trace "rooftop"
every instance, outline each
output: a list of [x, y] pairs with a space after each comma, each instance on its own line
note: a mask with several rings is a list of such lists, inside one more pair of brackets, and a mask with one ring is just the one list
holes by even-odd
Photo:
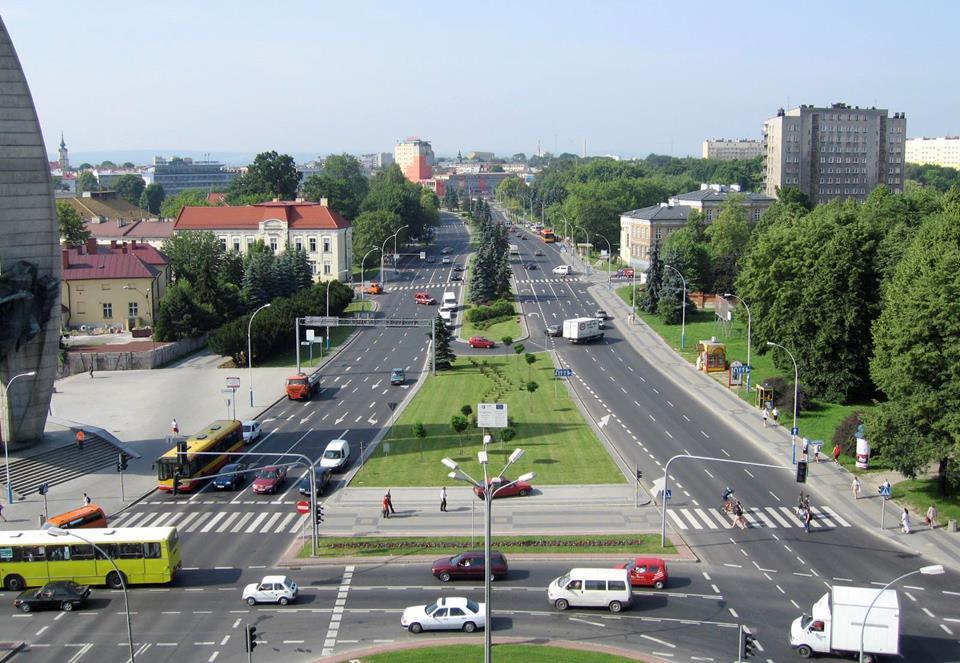
[[119, 244], [113, 241], [110, 246], [97, 245], [95, 239], [91, 239], [84, 246], [61, 249], [62, 273], [62, 281], [69, 281], [103, 279], [116, 279], [155, 278], [159, 273], [159, 268], [169, 263], [168, 258], [151, 246], [141, 243]]
[[175, 223], [175, 230], [248, 229], [256, 229], [261, 222], [273, 219], [285, 221], [291, 230], [308, 230], [312, 229], [333, 230], [349, 228], [351, 223], [327, 206], [317, 203], [298, 201], [275, 201], [252, 205], [228, 207], [183, 207]]

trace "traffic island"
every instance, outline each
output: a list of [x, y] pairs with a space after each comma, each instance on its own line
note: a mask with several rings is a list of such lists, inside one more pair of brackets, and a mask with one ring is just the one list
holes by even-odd
[[[613, 663], [626, 660], [662, 663], [661, 659], [594, 642], [586, 643], [558, 640], [509, 637], [497, 637], [492, 652], [496, 660], [524, 661], [528, 663]], [[426, 646], [419, 642], [376, 646], [323, 658], [324, 662], [353, 661], [360, 663], [419, 663], [424, 660], [433, 663], [458, 663], [483, 660], [483, 646], [474, 644], [481, 636], [475, 637], [460, 637], [444, 638], [448, 644]]]

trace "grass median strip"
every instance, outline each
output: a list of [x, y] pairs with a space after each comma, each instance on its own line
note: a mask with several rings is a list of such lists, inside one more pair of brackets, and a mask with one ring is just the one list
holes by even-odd
[[[499, 472], [511, 452], [520, 446], [527, 454], [508, 471], [510, 479], [531, 471], [537, 474], [534, 485], [623, 483], [624, 478], [581, 415], [562, 385], [554, 385], [553, 365], [548, 356], [540, 354], [530, 366], [522, 356], [458, 357], [451, 369], [429, 377], [370, 459], [351, 482], [352, 486], [367, 487], [374, 486], [397, 487], [450, 485], [449, 470], [440, 463], [446, 455], [460, 463], [465, 471], [475, 478], [484, 474], [476, 459], [484, 432], [473, 423], [460, 435], [451, 426], [452, 416], [461, 415], [462, 405], [469, 405], [474, 412], [479, 403], [505, 403], [516, 436], [502, 442], [502, 431], [489, 429], [495, 443], [488, 446], [491, 472]], [[398, 402], [404, 394], [398, 390], [384, 399]], [[415, 423], [422, 423], [425, 436], [421, 438], [415, 435]], [[528, 382], [535, 382], [538, 386], [531, 394], [527, 389]]]
[[[677, 551], [669, 540], [666, 548], [661, 548], [659, 535], [592, 535], [492, 536], [492, 547], [505, 554], [517, 553], [534, 554], [540, 553], [585, 555], [622, 553], [626, 556], [644, 554], [673, 554]], [[483, 537], [456, 536], [440, 537], [328, 537], [321, 536], [319, 540], [318, 557], [370, 557], [443, 554], [452, 554], [459, 550], [483, 546]], [[311, 545], [308, 541], [300, 550], [298, 558], [307, 558], [311, 557]]]
[[[497, 644], [493, 647], [494, 659], [508, 661], [523, 661], [527, 663], [611, 663], [623, 661], [622, 657], [604, 653], [538, 645], [515, 645]], [[483, 656], [483, 648], [479, 645], [441, 645], [413, 649], [392, 651], [380, 654], [360, 657], [355, 659], [361, 663], [419, 663], [423, 661], [434, 663], [458, 663], [481, 660]]]

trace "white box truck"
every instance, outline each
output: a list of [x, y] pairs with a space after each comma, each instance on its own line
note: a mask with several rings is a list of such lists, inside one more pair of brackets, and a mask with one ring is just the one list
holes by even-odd
[[811, 616], [803, 615], [794, 620], [791, 626], [790, 642], [801, 657], [806, 658], [818, 653], [849, 655], [860, 651], [862, 631], [864, 653], [872, 656], [867, 660], [873, 660], [874, 655], [899, 655], [899, 628], [900, 620], [897, 590], [871, 588], [835, 586], [813, 605]]
[[591, 317], [577, 318], [564, 320], [562, 333], [563, 337], [574, 343], [584, 343], [601, 340], [603, 337], [603, 333], [600, 329], [598, 319]]
[[514, 244], [510, 244], [509, 247], [509, 255], [514, 256], [519, 256], [519, 249], [518, 245]]

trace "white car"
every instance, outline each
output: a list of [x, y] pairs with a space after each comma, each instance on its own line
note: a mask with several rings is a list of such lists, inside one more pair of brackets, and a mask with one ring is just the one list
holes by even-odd
[[451, 258], [447, 256], [444, 256], [441, 261], [441, 263], [445, 265], [450, 264], [451, 264]]
[[249, 444], [260, 438], [262, 431], [260, 422], [255, 420], [246, 420], [242, 422], [244, 444]]
[[426, 630], [461, 630], [468, 633], [485, 628], [485, 604], [475, 602], [469, 599], [461, 597], [444, 597], [429, 605], [412, 606], [405, 609], [401, 619], [401, 626], [411, 632], [416, 633]]
[[249, 584], [245, 587], [242, 597], [245, 602], [251, 606], [261, 603], [277, 603], [281, 605], [286, 605], [290, 602], [296, 600], [298, 593], [298, 585], [288, 577], [276, 575], [277, 576], [266, 576], [258, 583]]
[[571, 275], [571, 270], [569, 265], [558, 265], [552, 269], [553, 274], [562, 275]]

